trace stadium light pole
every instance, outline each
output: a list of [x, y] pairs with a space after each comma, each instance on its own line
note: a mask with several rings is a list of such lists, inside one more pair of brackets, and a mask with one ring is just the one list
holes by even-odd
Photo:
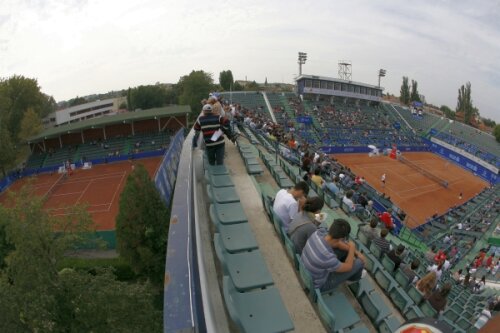
[[378, 86], [380, 89], [381, 77], [385, 77], [386, 75], [386, 71], [385, 69], [381, 69], [379, 70], [378, 79]]
[[298, 56], [299, 72], [299, 76], [302, 75], [302, 65], [305, 64], [305, 63], [307, 59], [307, 53], [302, 52], [298, 52]]

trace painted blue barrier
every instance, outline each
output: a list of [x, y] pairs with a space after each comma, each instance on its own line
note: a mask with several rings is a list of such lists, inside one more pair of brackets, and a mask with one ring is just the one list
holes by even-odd
[[432, 152], [443, 157], [452, 162], [471, 172], [475, 175], [487, 181], [492, 184], [496, 184], [500, 182], [500, 177], [496, 174], [489, 170], [483, 166], [470, 159], [435, 142], [429, 141], [431, 140], [424, 139], [428, 144]]
[[[362, 146], [348, 146], [344, 147], [338, 146], [325, 146], [320, 148], [323, 153], [329, 154], [352, 153], [368, 153], [372, 151], [370, 148]], [[429, 151], [429, 147], [425, 145], [426, 146], [398, 146], [398, 150], [402, 152], [420, 152]], [[385, 148], [383, 147], [379, 147], [379, 149]]]
[[170, 200], [174, 189], [178, 166], [179, 158], [184, 140], [184, 130], [179, 130], [172, 140], [168, 148], [164, 153], [164, 156], [155, 176], [155, 184], [161, 195], [166, 205], [170, 206]]

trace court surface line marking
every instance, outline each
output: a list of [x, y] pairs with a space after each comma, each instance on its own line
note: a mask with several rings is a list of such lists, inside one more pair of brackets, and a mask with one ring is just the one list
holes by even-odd
[[124, 171], [116, 189], [111, 200], [110, 207], [109, 205], [108, 211], [110, 210], [111, 206], [115, 199], [116, 195], [120, 188], [120, 187], [125, 175], [126, 175], [126, 172]]
[[92, 184], [93, 180], [91, 180], [86, 186], [81, 194], [78, 198], [75, 204], [78, 204], [80, 200], [84, 195], [91, 184]]

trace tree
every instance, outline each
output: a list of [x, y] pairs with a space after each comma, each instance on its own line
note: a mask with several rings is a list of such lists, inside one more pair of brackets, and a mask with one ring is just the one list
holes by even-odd
[[403, 76], [403, 79], [400, 92], [400, 100], [402, 104], [407, 105], [409, 104], [410, 100], [410, 90], [408, 82], [408, 77]]
[[85, 98], [77, 96], [77, 97], [68, 101], [68, 106], [70, 107], [79, 105], [84, 104], [88, 102]]
[[31, 108], [42, 118], [55, 110], [55, 102], [53, 98], [41, 92], [40, 88], [36, 79], [27, 78], [15, 75], [6, 79], [0, 79], [0, 121], [5, 121], [9, 129], [13, 141], [17, 141], [20, 130], [21, 122], [25, 112]]
[[467, 124], [471, 124], [475, 121], [475, 117], [479, 115], [479, 110], [474, 107], [471, 96], [471, 83], [467, 82], [466, 84], [461, 86], [458, 91], [457, 105], [456, 110], [457, 113], [462, 113], [464, 117], [464, 122]]
[[244, 89], [244, 88], [239, 82], [235, 82], [234, 86], [233, 87], [233, 91], [243, 91]]
[[493, 128], [496, 126], [496, 122], [493, 120], [489, 118], [482, 118], [482, 121], [485, 126]]
[[91, 222], [90, 218], [83, 206], [68, 208], [66, 217], [52, 217], [43, 208], [44, 200], [31, 194], [33, 189], [28, 186], [12, 196], [8, 206], [0, 216], [0, 224], [12, 246], [6, 256], [4, 268], [0, 268], [0, 332], [133, 332], [142, 331], [161, 332], [161, 312], [153, 307], [153, 290], [149, 284], [139, 283], [132, 284], [117, 281], [110, 269], [97, 270], [91, 273], [68, 269], [58, 270], [58, 266], [65, 254], [86, 240]]
[[201, 70], [195, 71], [193, 70], [190, 74], [185, 76], [181, 77], [177, 85], [179, 94], [179, 104], [190, 105], [192, 111], [192, 115], [195, 117], [199, 114], [201, 110], [201, 106], [200, 102], [205, 98], [207, 98], [209, 94], [213, 87], [213, 82], [212, 75]]
[[420, 96], [418, 90], [418, 85], [417, 81], [412, 79], [411, 89], [410, 100], [411, 101], [421, 102]]
[[40, 133], [43, 129], [43, 125], [41, 120], [38, 114], [31, 108], [25, 112], [21, 124], [21, 129], [19, 135], [20, 139], [27, 141], [30, 138]]
[[129, 110], [135, 110], [135, 108], [133, 107], [131, 95], [131, 88], [129, 87], [127, 91], [127, 105]]
[[232, 90], [232, 87], [234, 83], [233, 75], [231, 70], [227, 70], [225, 71], [221, 71], [219, 75], [219, 83], [225, 91], [229, 91]]
[[135, 272], [148, 278], [154, 285], [161, 286], [163, 281], [167, 238], [169, 225], [169, 213], [147, 171], [143, 165], [139, 163], [128, 177], [123, 191], [120, 197], [120, 209], [116, 221], [117, 248], [120, 254], [130, 265]]
[[15, 154], [16, 154], [14, 146], [11, 139], [11, 135], [5, 125], [0, 121], [0, 168], [4, 177], [6, 176], [6, 170], [12, 165], [15, 158]]
[[443, 105], [440, 108], [440, 109], [444, 114], [447, 118], [454, 120], [455, 118], [455, 112], [448, 107], [449, 106]]
[[497, 124], [495, 127], [493, 132], [497, 142], [500, 142], [500, 124]]
[[245, 90], [250, 91], [255, 91], [259, 90], [259, 86], [256, 82], [255, 80], [249, 83], [245, 86]]
[[131, 89], [130, 96], [131, 101], [129, 105], [129, 110], [142, 109], [144, 110], [152, 108], [165, 106], [166, 102], [166, 88], [159, 84], [154, 85], [140, 86]]

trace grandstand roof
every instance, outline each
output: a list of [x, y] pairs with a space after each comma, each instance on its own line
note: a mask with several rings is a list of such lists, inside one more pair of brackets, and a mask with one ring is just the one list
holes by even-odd
[[346, 83], [361, 86], [379, 90], [383, 91], [384, 89], [385, 88], [374, 85], [354, 81], [342, 80], [344, 79], [330, 77], [322, 76], [310, 75], [302, 74], [296, 78], [296, 82], [302, 79], [311, 79], [336, 82], [342, 83]]
[[28, 142], [31, 142], [52, 137], [56, 137], [62, 134], [66, 134], [72, 132], [76, 132], [90, 128], [101, 127], [108, 125], [150, 119], [156, 117], [160, 117], [180, 115], [184, 115], [191, 112], [190, 106], [185, 105], [173, 105], [175, 106], [170, 106], [139, 111], [130, 112], [113, 115], [94, 118], [68, 124], [56, 127], [50, 128], [39, 134], [29, 139]]

